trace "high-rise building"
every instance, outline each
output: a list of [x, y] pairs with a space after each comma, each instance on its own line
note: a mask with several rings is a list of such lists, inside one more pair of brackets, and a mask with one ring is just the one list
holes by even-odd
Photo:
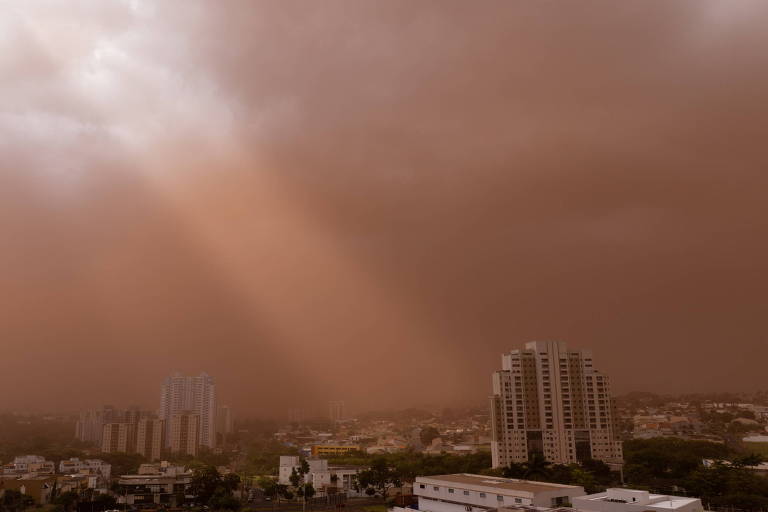
[[564, 342], [530, 342], [522, 349], [514, 350], [502, 356], [502, 370], [492, 374], [493, 394], [491, 398], [492, 451], [493, 467], [502, 467], [514, 462], [524, 462], [535, 452], [540, 452], [548, 461], [565, 464], [594, 459], [616, 464], [622, 460], [622, 449], [618, 434], [613, 400], [611, 396], [608, 377], [594, 369], [591, 352], [584, 350], [568, 350]]
[[200, 415], [193, 411], [182, 411], [171, 416], [170, 441], [170, 450], [175, 453], [181, 453], [196, 456], [200, 445]]
[[288, 422], [291, 423], [299, 423], [299, 424], [304, 422], [306, 418], [306, 411], [301, 408], [293, 408], [288, 410]]
[[233, 432], [233, 424], [232, 411], [230, 406], [226, 405], [223, 405], [218, 408], [217, 417], [217, 433], [225, 438]]
[[332, 422], [336, 422], [345, 419], [345, 402], [341, 401], [329, 401], [329, 417]]
[[123, 415], [123, 422], [127, 423], [138, 424], [141, 419], [146, 418], [151, 418], [155, 417], [155, 413], [151, 411], [145, 410], [134, 406], [126, 410]]
[[115, 453], [119, 452], [126, 453], [132, 453], [134, 450], [134, 425], [130, 423], [107, 423], [103, 425], [102, 446], [102, 452], [107, 453]]
[[214, 378], [204, 373], [197, 376], [183, 376], [178, 373], [165, 379], [161, 392], [160, 418], [166, 421], [166, 444], [170, 445], [171, 439], [172, 417], [184, 411], [192, 411], [199, 416], [199, 444], [212, 449], [216, 447], [216, 415], [217, 411], [215, 382]]
[[151, 461], [160, 460], [165, 443], [165, 424], [164, 420], [148, 418], [140, 418], [136, 425], [136, 453], [140, 454]]
[[111, 406], [104, 406], [103, 408], [84, 411], [80, 413], [76, 426], [75, 436], [78, 440], [95, 444], [100, 446], [102, 442], [103, 430], [104, 424], [111, 423], [119, 421], [119, 413]]

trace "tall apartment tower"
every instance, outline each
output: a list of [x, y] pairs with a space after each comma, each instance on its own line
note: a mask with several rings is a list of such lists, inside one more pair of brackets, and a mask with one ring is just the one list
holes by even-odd
[[534, 452], [539, 452], [550, 462], [563, 464], [574, 463], [589, 459], [601, 460], [608, 463], [620, 463], [623, 457], [608, 377], [594, 369], [591, 352], [586, 350], [568, 350], [564, 342], [530, 342], [522, 349], [514, 350], [502, 356], [502, 370], [492, 374], [493, 394], [491, 398], [492, 452], [493, 467], [497, 467], [527, 461]]
[[217, 433], [225, 440], [227, 436], [233, 432], [233, 419], [231, 406], [223, 405], [218, 408], [217, 417]]
[[133, 453], [134, 449], [134, 425], [130, 423], [107, 423], [103, 425], [103, 430], [101, 450], [104, 453], [115, 453], [119, 452], [126, 453]]
[[165, 446], [165, 424], [164, 420], [148, 418], [140, 418], [136, 425], [136, 452], [151, 461], [156, 461], [161, 460], [162, 451]]
[[329, 417], [332, 422], [337, 422], [345, 419], [345, 401], [329, 401]]
[[119, 413], [111, 406], [105, 406], [101, 409], [95, 409], [81, 412], [76, 425], [75, 437], [81, 441], [92, 443], [100, 446], [102, 442], [103, 428], [106, 423], [111, 423], [119, 421]]
[[172, 421], [173, 416], [184, 411], [192, 411], [199, 416], [199, 444], [212, 449], [216, 447], [216, 421], [217, 411], [215, 379], [203, 372], [198, 376], [183, 376], [178, 373], [165, 379], [162, 386], [161, 394], [160, 419], [165, 420], [166, 430], [166, 446], [170, 445]]
[[199, 439], [200, 433], [201, 417], [193, 411], [183, 411], [172, 415], [171, 419], [170, 438], [169, 444], [171, 452], [191, 455], [196, 457], [200, 444]]

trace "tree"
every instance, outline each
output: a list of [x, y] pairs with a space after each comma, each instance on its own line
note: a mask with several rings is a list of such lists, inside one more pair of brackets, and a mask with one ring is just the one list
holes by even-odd
[[61, 510], [68, 512], [71, 510], [76, 509], [76, 506], [79, 500], [79, 494], [73, 491], [69, 491], [67, 492], [61, 493], [52, 501], [54, 505], [57, 505], [61, 507]]
[[571, 469], [571, 483], [583, 487], [585, 491], [589, 494], [597, 492], [597, 488], [594, 475], [590, 472], [578, 466], [573, 466]]
[[435, 427], [431, 426], [427, 426], [422, 428], [420, 434], [419, 433], [421, 443], [426, 446], [430, 445], [431, 442], [436, 438], [440, 437], [440, 433]]
[[214, 510], [225, 510], [236, 511], [240, 509], [242, 505], [240, 501], [234, 497], [230, 495], [220, 495], [216, 496], [213, 496], [208, 503], [209, 507]]
[[20, 512], [34, 505], [34, 501], [33, 498], [16, 490], [5, 490], [5, 491], [0, 499], [0, 511], [7, 512]]
[[298, 469], [294, 467], [293, 469], [292, 467], [291, 475], [289, 476], [289, 480], [291, 484], [294, 488], [298, 488], [300, 484], [301, 480], [301, 476], [297, 470]]
[[364, 488], [367, 495], [372, 495], [378, 492], [382, 497], [386, 499], [389, 489], [402, 486], [402, 482], [397, 472], [388, 466], [387, 461], [384, 457], [376, 457], [372, 462], [369, 469], [359, 472], [355, 481], [355, 487], [358, 492]]
[[94, 509], [99, 511], [110, 510], [116, 509], [117, 501], [115, 497], [111, 495], [107, 494], [97, 494], [93, 499]]
[[273, 478], [266, 477], [262, 476], [257, 479], [257, 484], [258, 488], [262, 490], [264, 496], [271, 498], [277, 497], [278, 493], [278, 482]]
[[529, 456], [529, 460], [523, 464], [525, 469], [523, 477], [525, 479], [537, 479], [548, 480], [550, 473], [550, 469], [551, 463], [545, 459], [544, 455], [538, 452], [534, 452]]
[[203, 466], [195, 469], [191, 480], [191, 491], [202, 505], [207, 505], [211, 498], [216, 494], [218, 489], [222, 486], [222, 479], [220, 474], [216, 468], [212, 466]]
[[[207, 505], [213, 508], [217, 508], [231, 510], [236, 510], [240, 508], [240, 501], [233, 497], [233, 493], [238, 487], [241, 481], [239, 476], [235, 474], [228, 474], [222, 477], [216, 468], [212, 466], [202, 466], [194, 469], [191, 485], [192, 492], [196, 495], [198, 502], [202, 505]], [[236, 500], [237, 506], [233, 506]]]
[[225, 492], [230, 494], [237, 490], [241, 483], [241, 479], [240, 476], [234, 473], [230, 473], [223, 476], [221, 484], [225, 491]]

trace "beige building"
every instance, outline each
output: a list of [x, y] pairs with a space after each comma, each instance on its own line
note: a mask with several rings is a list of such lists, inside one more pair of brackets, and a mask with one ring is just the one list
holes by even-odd
[[102, 452], [107, 453], [117, 453], [115, 452], [132, 453], [134, 450], [134, 425], [130, 423], [108, 423], [103, 426], [102, 445]]
[[588, 459], [602, 460], [608, 463], [621, 463], [622, 451], [615, 421], [614, 404], [611, 396], [608, 377], [594, 369], [591, 352], [584, 350], [569, 350], [564, 342], [530, 342], [522, 349], [514, 350], [502, 356], [502, 370], [494, 373], [492, 377], [493, 394], [491, 398], [492, 449], [493, 467], [501, 467], [525, 461], [535, 452], [539, 452], [548, 460], [555, 463], [574, 463]]
[[198, 415], [199, 419], [198, 435], [200, 444], [212, 449], [216, 448], [217, 436], [216, 432], [217, 422], [217, 403], [215, 379], [203, 372], [198, 376], [184, 376], [178, 373], [165, 379], [161, 389], [161, 400], [159, 417], [166, 421], [166, 444], [171, 443], [171, 434], [172, 416], [190, 411]]
[[200, 444], [200, 416], [190, 411], [186, 411], [175, 414], [171, 416], [170, 436], [169, 444], [171, 452], [193, 455], [197, 455]]
[[160, 460], [165, 441], [165, 430], [164, 421], [159, 419], [143, 418], [138, 420], [136, 427], [136, 453], [140, 454], [151, 461]]

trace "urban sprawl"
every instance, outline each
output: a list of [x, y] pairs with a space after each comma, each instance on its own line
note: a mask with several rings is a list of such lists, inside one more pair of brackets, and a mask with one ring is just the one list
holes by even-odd
[[245, 510], [260, 511], [353, 510], [363, 512], [481, 512], [490, 511], [545, 512], [554, 510], [592, 512], [637, 512], [768, 511], [768, 431], [768, 393], [664, 396], [641, 392], [615, 397], [608, 376], [594, 367], [590, 351], [569, 349], [563, 342], [533, 342], [503, 355], [501, 369], [492, 374], [490, 402], [483, 406], [433, 410], [417, 408], [350, 415], [343, 400], [330, 401], [322, 418], [301, 408], [290, 408], [282, 421], [240, 418], [220, 400], [214, 377], [206, 374], [196, 376], [172, 375], [162, 382], [158, 409], [100, 407], [73, 415], [38, 415], [18, 413], [0, 414], [0, 511], [18, 511], [35, 508], [56, 512], [96, 512], [120, 510]]

